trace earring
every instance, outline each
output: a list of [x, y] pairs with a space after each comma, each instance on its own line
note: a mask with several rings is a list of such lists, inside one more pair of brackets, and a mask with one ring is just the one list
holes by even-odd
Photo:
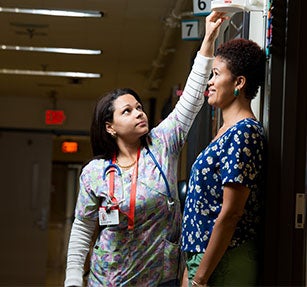
[[116, 132], [111, 132], [113, 133], [110, 133], [112, 137], [112, 138], [116, 138]]
[[239, 89], [235, 88], [237, 89], [234, 89], [234, 96], [237, 97], [239, 96], [239, 91], [240, 93]]

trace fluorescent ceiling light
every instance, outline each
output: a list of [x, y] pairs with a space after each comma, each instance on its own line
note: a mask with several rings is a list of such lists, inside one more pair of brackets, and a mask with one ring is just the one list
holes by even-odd
[[63, 77], [82, 78], [100, 78], [102, 74], [94, 73], [72, 72], [67, 72], [47, 71], [43, 71], [27, 70], [7, 69], [0, 69], [0, 74], [4, 74], [21, 75], [40, 76], [54, 76]]
[[78, 49], [72, 48], [60, 48], [40, 47], [35, 47], [21, 46], [17, 46], [1, 45], [0, 48], [2, 50], [24, 51], [43, 52], [59, 53], [72, 54], [94, 55], [96, 55], [101, 54], [101, 50]]
[[103, 17], [104, 12], [97, 11], [93, 11], [87, 10], [89, 11], [83, 10], [68, 10], [48, 9], [34, 9], [16, 8], [0, 7], [0, 12], [13, 13], [33, 14], [37, 15], [56, 16], [77, 17]]

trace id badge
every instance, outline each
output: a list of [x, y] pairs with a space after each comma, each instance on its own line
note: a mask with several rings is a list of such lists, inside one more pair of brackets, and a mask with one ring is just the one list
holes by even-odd
[[119, 224], [119, 209], [117, 208], [111, 209], [108, 211], [106, 211], [106, 207], [100, 207], [99, 210], [99, 224], [100, 226], [107, 225], [115, 225]]

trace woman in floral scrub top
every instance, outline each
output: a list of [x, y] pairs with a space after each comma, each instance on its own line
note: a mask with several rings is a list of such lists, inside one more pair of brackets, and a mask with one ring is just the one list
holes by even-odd
[[251, 100], [255, 97], [260, 84], [264, 82], [265, 68], [265, 53], [257, 44], [249, 40], [241, 39], [235, 39], [221, 45], [216, 52], [216, 57], [213, 64], [213, 75], [208, 84], [208, 103], [222, 110], [223, 123], [216, 136], [206, 149], [199, 154], [192, 167], [183, 216], [182, 249], [187, 254], [187, 268], [185, 274], [184, 286], [256, 286], [258, 277], [256, 241], [259, 231], [259, 225], [261, 218], [261, 213], [264, 170], [265, 148], [264, 130], [260, 122], [256, 120], [251, 108]]
[[177, 192], [177, 177], [176, 173], [179, 154], [185, 142], [189, 130], [197, 113], [204, 102], [204, 91], [212, 67], [214, 44], [220, 26], [224, 19], [224, 13], [213, 12], [206, 18], [206, 34], [191, 71], [182, 96], [169, 116], [149, 132], [147, 117], [143, 110], [139, 96], [132, 89], [119, 89], [112, 91], [97, 103], [94, 114], [91, 131], [91, 140], [94, 157], [83, 169], [80, 178], [80, 188], [75, 211], [75, 218], [71, 232], [68, 250], [65, 286], [82, 286], [84, 265], [97, 219], [99, 219], [101, 230], [95, 243], [91, 257], [91, 263], [88, 286], [174, 286], [178, 270], [179, 244], [181, 221], [180, 203]]

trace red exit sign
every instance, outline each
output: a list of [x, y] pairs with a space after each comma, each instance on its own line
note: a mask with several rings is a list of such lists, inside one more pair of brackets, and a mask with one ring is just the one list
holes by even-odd
[[59, 125], [63, 124], [63, 123], [65, 119], [66, 118], [63, 110], [46, 110], [45, 113], [45, 123], [48, 125]]
[[64, 141], [61, 146], [61, 149], [63, 153], [74, 153], [78, 152], [78, 142], [66, 141]]

